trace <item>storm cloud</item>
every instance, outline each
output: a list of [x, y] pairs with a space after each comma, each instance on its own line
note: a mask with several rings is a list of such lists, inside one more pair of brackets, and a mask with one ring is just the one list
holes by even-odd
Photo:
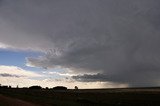
[[27, 65], [31, 66], [47, 68], [54, 68], [58, 66], [64, 68], [68, 68], [79, 74], [82, 73], [86, 73], [83, 75], [73, 76], [73, 78], [79, 81], [108, 81], [122, 83], [127, 83], [132, 86], [151, 86], [160, 85], [159, 79], [160, 71], [160, 41], [159, 43], [160, 35], [160, 20], [160, 0], [113, 0], [48, 0], [9, 0], [0, 0], [0, 47], [4, 48], [20, 50], [28, 50], [41, 52], [45, 54], [37, 58], [33, 57], [27, 58]]

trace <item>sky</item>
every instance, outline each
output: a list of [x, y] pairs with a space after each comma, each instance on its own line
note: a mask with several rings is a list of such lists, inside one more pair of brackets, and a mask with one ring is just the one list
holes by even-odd
[[160, 41], [159, 43], [160, 36], [160, 1], [158, 0], [13, 0], [0, 0], [0, 83], [3, 85], [9, 85], [13, 86], [26, 87], [34, 85], [39, 85], [43, 87], [65, 86], [69, 88], [74, 88], [74, 86], [78, 86], [80, 88], [108, 88], [131, 87], [145, 87], [160, 86]]

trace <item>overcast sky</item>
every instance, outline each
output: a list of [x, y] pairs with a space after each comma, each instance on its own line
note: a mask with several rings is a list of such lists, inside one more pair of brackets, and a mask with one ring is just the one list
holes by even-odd
[[[160, 26], [160, 0], [13, 0], [0, 0], [0, 56], [1, 60], [0, 65], [0, 83], [5, 84], [28, 86], [34, 84], [45, 85], [42, 83], [46, 83], [46, 86], [56, 86], [56, 84], [72, 87], [77, 84], [83, 88], [111, 87], [159, 86], [160, 84]], [[14, 77], [16, 81], [9, 80]], [[23, 79], [20, 83], [18, 79]], [[22, 74], [18, 74], [20, 70]], [[26, 84], [25, 82], [31, 82]]]

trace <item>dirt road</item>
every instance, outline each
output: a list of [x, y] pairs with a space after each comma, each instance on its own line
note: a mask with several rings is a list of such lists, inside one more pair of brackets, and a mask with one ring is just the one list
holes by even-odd
[[0, 106], [40, 106], [32, 103], [31, 103], [21, 100], [14, 98], [4, 96], [0, 94]]

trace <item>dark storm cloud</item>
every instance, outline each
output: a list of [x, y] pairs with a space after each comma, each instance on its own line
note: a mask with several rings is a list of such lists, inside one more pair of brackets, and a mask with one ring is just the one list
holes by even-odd
[[110, 75], [103, 73], [102, 75], [101, 73], [95, 74], [88, 74], [73, 76], [71, 77], [74, 79], [81, 82], [93, 82], [97, 81], [104, 82], [106, 81], [119, 83], [129, 84], [127, 85], [132, 87], [139, 86], [159, 86], [159, 80], [157, 80], [159, 76], [160, 73], [157, 71], [151, 71], [151, 69], [148, 73], [147, 71], [143, 72], [144, 71], [140, 72], [139, 70], [137, 71], [132, 71], [123, 73], [123, 72], [119, 74]]
[[[1, 36], [0, 42], [12, 48], [26, 50], [26, 49], [44, 52], [46, 54], [38, 58], [31, 57], [27, 59], [28, 65], [37, 66], [35, 67], [52, 68], [59, 66], [71, 69], [78, 73], [101, 73], [95, 76], [94, 81], [102, 79], [104, 81], [110, 81], [124, 83], [128, 83], [135, 86], [140, 84], [144, 85], [147, 81], [149, 85], [159, 84], [160, 55], [159, 41], [160, 37], [160, 20], [159, 22], [160, 14], [160, 0], [85, 0], [64, 0], [58, 1], [54, 0], [17, 0], [13, 1], [9, 0], [5, 0], [1, 1], [0, 10], [0, 38]], [[78, 77], [87, 81], [89, 76], [89, 82], [91, 76], [88, 74], [88, 75], [72, 77], [76, 79]]]
[[98, 73], [98, 74], [91, 75], [87, 74], [82, 75], [72, 76], [72, 78], [77, 80], [78, 81], [89, 82], [102, 81], [108, 81], [108, 79], [109, 79], [107, 75], [102, 74]]

